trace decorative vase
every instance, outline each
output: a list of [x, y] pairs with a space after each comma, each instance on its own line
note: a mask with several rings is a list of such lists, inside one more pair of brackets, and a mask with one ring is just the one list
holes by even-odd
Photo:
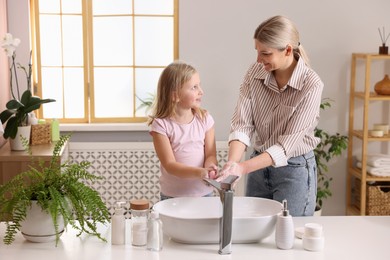
[[[36, 242], [40, 243], [54, 241], [56, 238], [56, 234], [52, 218], [50, 214], [42, 210], [41, 206], [37, 204], [37, 201], [32, 201], [31, 207], [27, 211], [26, 219], [22, 223], [21, 221], [21, 226], [20, 230], [25, 239], [32, 242]], [[61, 235], [64, 231], [64, 221], [62, 216], [58, 216], [57, 220], [58, 226], [58, 234]]]
[[31, 129], [31, 125], [27, 126], [22, 126], [18, 127], [18, 130], [15, 138], [14, 139], [10, 138], [10, 142], [11, 150], [17, 151], [21, 151], [25, 150], [25, 146], [23, 145], [22, 138], [25, 138], [28, 143], [30, 142]]
[[380, 81], [376, 83], [374, 88], [375, 92], [379, 95], [390, 95], [390, 80], [388, 75], [386, 74], [384, 78]]

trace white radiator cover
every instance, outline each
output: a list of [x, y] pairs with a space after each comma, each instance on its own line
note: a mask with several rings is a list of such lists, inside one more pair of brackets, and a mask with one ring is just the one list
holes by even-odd
[[[116, 201], [128, 201], [132, 199], [148, 199], [152, 205], [159, 201], [160, 195], [159, 179], [160, 173], [160, 164], [155, 152], [152, 142], [99, 142], [95, 143], [87, 142], [71, 142], [69, 145], [69, 159], [76, 162], [89, 161], [91, 164], [89, 171], [94, 174], [105, 178], [91, 184], [101, 195], [103, 199], [112, 213]], [[228, 146], [227, 142], [217, 142], [217, 155], [218, 163], [220, 168], [226, 163], [228, 155]], [[242, 179], [236, 187], [236, 195], [244, 196], [245, 179], [241, 178]]]

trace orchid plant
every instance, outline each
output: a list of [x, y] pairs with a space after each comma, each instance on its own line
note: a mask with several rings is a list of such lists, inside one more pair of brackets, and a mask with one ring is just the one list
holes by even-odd
[[[32, 95], [31, 88], [31, 77], [32, 73], [31, 52], [30, 53], [30, 61], [27, 69], [19, 63], [16, 63], [16, 49], [21, 41], [17, 38], [13, 38], [12, 34], [7, 33], [0, 43], [6, 54], [10, 59], [10, 91], [13, 99], [7, 102], [6, 106], [6, 110], [0, 113], [0, 121], [7, 124], [6, 125], [3, 136], [5, 139], [9, 138], [16, 138], [18, 127], [28, 125], [28, 114], [35, 110], [40, 108], [41, 104], [47, 103], [56, 101], [53, 99], [42, 99], [39, 97]], [[21, 96], [20, 91], [17, 72], [17, 68], [24, 71], [27, 81], [27, 87]], [[15, 82], [16, 94], [14, 93], [13, 82]]]
[[[12, 85], [13, 79], [13, 75], [15, 75], [15, 79], [17, 94], [17, 99], [20, 100], [20, 93], [19, 88], [18, 75], [16, 69], [16, 65], [24, 71], [26, 75], [27, 79], [27, 89], [31, 90], [30, 89], [31, 77], [31, 63], [29, 63], [29, 66], [28, 73], [25, 67], [21, 66], [21, 64], [20, 63], [16, 63], [16, 49], [20, 43], [20, 39], [16, 38], [13, 38], [12, 34], [8, 33], [7, 32], [1, 43], [1, 46], [4, 50], [7, 56], [11, 59], [10, 74], [10, 78], [11, 94], [14, 99], [16, 99]], [[30, 58], [31, 56], [31, 51], [30, 53]]]

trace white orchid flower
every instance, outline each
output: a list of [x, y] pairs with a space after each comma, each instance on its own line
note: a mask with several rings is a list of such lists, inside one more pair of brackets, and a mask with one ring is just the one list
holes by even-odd
[[1, 47], [5, 49], [6, 54], [8, 57], [12, 57], [16, 49], [16, 48], [20, 43], [20, 39], [16, 38], [13, 38], [12, 34], [8, 33], [6, 33], [1, 42]]

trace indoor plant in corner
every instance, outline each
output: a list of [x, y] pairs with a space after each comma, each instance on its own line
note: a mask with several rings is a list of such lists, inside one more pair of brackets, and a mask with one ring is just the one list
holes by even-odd
[[[334, 134], [330, 134], [324, 130], [317, 128], [315, 130], [315, 136], [320, 138], [320, 142], [314, 150], [317, 166], [317, 190], [316, 207], [316, 211], [322, 210], [323, 200], [331, 196], [330, 183], [333, 179], [327, 175], [328, 169], [327, 163], [336, 156], [340, 156], [344, 150], [346, 150], [348, 142], [348, 137], [344, 135], [340, 135], [339, 133]], [[322, 110], [331, 107], [330, 100], [325, 98], [321, 103], [320, 107]]]
[[[0, 186], [0, 219], [7, 219], [6, 228], [3, 240], [4, 244], [11, 244], [14, 240], [18, 230], [23, 232], [25, 223], [31, 221], [31, 211], [43, 212], [49, 216], [49, 221], [45, 221], [47, 226], [52, 229], [51, 236], [40, 234], [23, 234], [26, 239], [36, 242], [40, 242], [56, 240], [56, 245], [63, 230], [62, 219], [66, 228], [67, 223], [80, 232], [78, 235], [85, 233], [93, 235], [104, 241], [106, 239], [97, 231], [98, 223], [108, 223], [110, 218], [109, 212], [105, 204], [102, 200], [98, 192], [89, 186], [86, 182], [92, 182], [101, 178], [88, 172], [89, 162], [71, 163], [68, 161], [64, 162], [60, 162], [60, 151], [69, 139], [71, 135], [62, 135], [54, 147], [52, 158], [48, 164], [43, 163], [42, 161], [32, 162], [30, 169], [17, 175], [8, 182]], [[38, 223], [33, 225], [37, 225], [44, 222], [42, 218], [38, 216]], [[28, 226], [25, 230], [32, 230]], [[24, 144], [28, 147], [26, 140]]]
[[[10, 60], [10, 90], [12, 97], [12, 99], [6, 103], [6, 109], [0, 113], [0, 120], [2, 123], [6, 123], [3, 136], [5, 139], [10, 138], [11, 140], [11, 149], [16, 150], [25, 150], [20, 140], [20, 136], [23, 130], [24, 134], [21, 135], [28, 139], [29, 139], [30, 130], [29, 121], [28, 123], [29, 114], [35, 110], [40, 108], [41, 105], [45, 103], [54, 102], [54, 99], [42, 99], [37, 96], [33, 96], [31, 90], [31, 83], [32, 65], [30, 61], [27, 69], [19, 63], [16, 63], [16, 54], [15, 50], [21, 41], [17, 38], [13, 38], [11, 34], [7, 33], [1, 42], [1, 46], [5, 51]], [[16, 66], [24, 71], [27, 81], [27, 89], [20, 95], [19, 85]], [[13, 82], [15, 82], [16, 93], [14, 93]]]

